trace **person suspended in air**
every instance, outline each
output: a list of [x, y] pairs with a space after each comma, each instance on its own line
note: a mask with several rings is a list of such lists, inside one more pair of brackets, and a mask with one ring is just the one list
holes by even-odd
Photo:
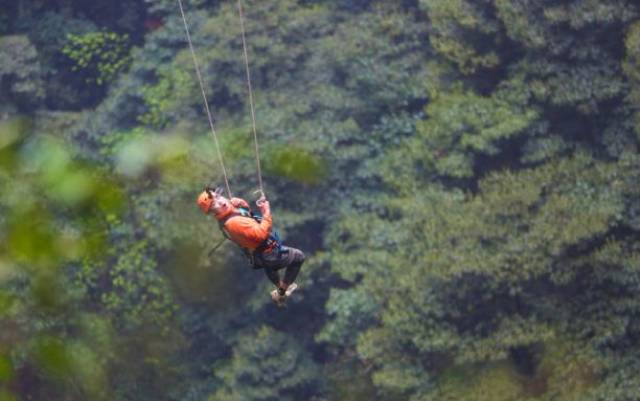
[[[269, 204], [263, 193], [256, 203], [261, 214], [253, 213], [248, 203], [243, 199], [234, 197], [228, 199], [222, 195], [222, 189], [206, 188], [199, 196], [197, 202], [201, 210], [206, 214], [212, 214], [216, 219], [225, 237], [233, 242], [243, 249], [254, 269], [263, 269], [268, 278], [277, 288], [271, 292], [271, 299], [279, 306], [283, 306], [285, 301], [297, 287], [295, 280], [305, 259], [305, 255], [301, 250], [283, 245], [277, 233], [272, 232], [272, 217]], [[285, 269], [281, 278], [279, 270]]]

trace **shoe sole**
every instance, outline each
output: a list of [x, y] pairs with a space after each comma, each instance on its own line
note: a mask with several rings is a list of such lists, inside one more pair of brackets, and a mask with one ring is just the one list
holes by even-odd
[[271, 298], [274, 303], [279, 307], [285, 306], [284, 305], [285, 297], [283, 297], [279, 296], [277, 290], [273, 290], [271, 293]]
[[292, 283], [287, 289], [285, 293], [285, 297], [289, 297], [298, 287], [299, 286], [295, 283]]

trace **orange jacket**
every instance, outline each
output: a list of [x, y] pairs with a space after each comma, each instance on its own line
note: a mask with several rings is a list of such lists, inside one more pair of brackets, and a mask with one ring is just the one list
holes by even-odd
[[[261, 206], [262, 219], [260, 223], [250, 217], [234, 216], [227, 218], [223, 226], [230, 239], [241, 247], [253, 251], [268, 238], [271, 232], [272, 224], [272, 218], [270, 210], [269, 203], [266, 201], [262, 208]], [[248, 208], [248, 203], [242, 199], [233, 197], [230, 201], [235, 208], [239, 207]], [[232, 211], [230, 214], [236, 211]]]

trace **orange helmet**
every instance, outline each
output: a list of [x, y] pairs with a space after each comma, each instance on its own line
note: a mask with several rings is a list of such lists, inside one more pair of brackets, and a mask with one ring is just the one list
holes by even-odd
[[214, 198], [213, 196], [209, 191], [205, 190], [198, 196], [197, 203], [200, 208], [205, 214], [208, 213], [214, 202]]
[[202, 193], [198, 196], [197, 203], [200, 208], [205, 214], [209, 212], [214, 202], [215, 197], [222, 194], [223, 189], [219, 187], [214, 189], [211, 187], [206, 187]]

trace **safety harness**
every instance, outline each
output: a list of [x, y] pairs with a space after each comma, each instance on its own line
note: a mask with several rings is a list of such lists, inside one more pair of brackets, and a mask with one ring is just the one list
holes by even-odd
[[[255, 255], [268, 251], [281, 253], [282, 242], [277, 231], [272, 230], [272, 231], [266, 239], [258, 245], [254, 251], [247, 248], [241, 248], [243, 252], [248, 259], [251, 266], [255, 267]], [[262, 215], [245, 208], [236, 208], [236, 212], [233, 213], [218, 221], [219, 227], [225, 238], [233, 242], [231, 237], [224, 227], [226, 222], [231, 219], [236, 217], [249, 218], [253, 219], [259, 224], [262, 220]]]

